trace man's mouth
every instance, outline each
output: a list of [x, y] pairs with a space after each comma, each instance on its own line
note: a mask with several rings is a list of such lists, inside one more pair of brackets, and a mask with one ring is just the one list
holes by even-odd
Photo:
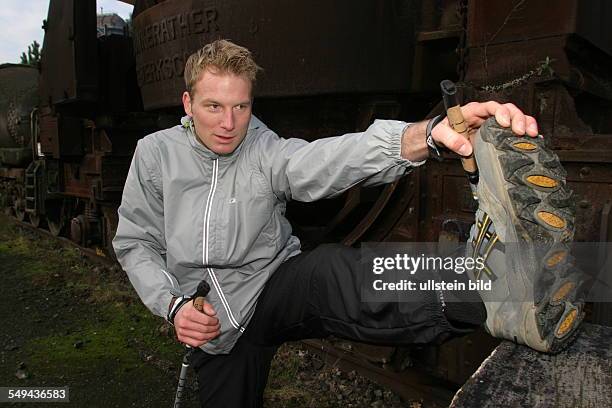
[[215, 135], [220, 142], [223, 143], [230, 143], [233, 139], [235, 137], [231, 136], [226, 136], [215, 134]]

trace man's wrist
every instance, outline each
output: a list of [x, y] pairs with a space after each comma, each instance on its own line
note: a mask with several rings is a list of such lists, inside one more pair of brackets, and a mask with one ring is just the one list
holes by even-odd
[[182, 306], [193, 299], [189, 296], [182, 296], [180, 297], [173, 297], [171, 302], [169, 306], [169, 310], [167, 316], [167, 320], [170, 324], [174, 325], [174, 319], [176, 315]]
[[407, 127], [402, 135], [401, 144], [401, 157], [412, 162], [419, 162], [427, 159], [429, 155], [427, 145], [425, 142], [426, 129], [428, 121], [421, 121], [413, 124]]

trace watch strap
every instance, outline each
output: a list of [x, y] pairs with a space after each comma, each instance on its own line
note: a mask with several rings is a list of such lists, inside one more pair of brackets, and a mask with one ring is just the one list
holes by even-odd
[[434, 127], [446, 118], [446, 114], [436, 116], [429, 121], [426, 128], [426, 143], [428, 147], [429, 154], [429, 158], [433, 158], [437, 161], [443, 161], [442, 152], [448, 150], [442, 146], [438, 145], [434, 140], [432, 136], [432, 131]]
[[171, 305], [169, 312], [167, 316], [167, 320], [170, 324], [174, 325], [174, 319], [176, 315], [182, 306], [193, 299], [189, 296], [182, 296], [180, 297], [174, 298], [173, 302]]

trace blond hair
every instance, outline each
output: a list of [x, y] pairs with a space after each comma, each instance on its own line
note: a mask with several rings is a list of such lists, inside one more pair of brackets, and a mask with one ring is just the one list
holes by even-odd
[[257, 71], [262, 70], [255, 62], [250, 51], [246, 48], [239, 46], [228, 40], [220, 39], [206, 45], [191, 55], [188, 59], [185, 66], [184, 77], [186, 88], [189, 94], [193, 96], [193, 88], [203, 72], [207, 69], [214, 73], [230, 73], [239, 76], [243, 76], [249, 80], [253, 87], [255, 84]]

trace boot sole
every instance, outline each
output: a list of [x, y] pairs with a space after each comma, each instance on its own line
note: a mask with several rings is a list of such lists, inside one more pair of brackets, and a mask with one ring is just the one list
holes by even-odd
[[519, 137], [515, 135], [508, 129], [500, 127], [492, 118], [486, 130], [480, 132], [481, 140], [490, 146], [488, 158], [495, 157], [501, 171], [497, 178], [500, 183], [497, 192], [505, 195], [506, 202], [512, 203], [512, 208], [505, 207], [510, 216], [519, 246], [526, 244], [532, 248], [537, 244], [538, 254], [542, 260], [534, 286], [533, 310], [524, 312], [534, 314], [539, 337], [545, 342], [549, 344], [547, 352], [557, 352], [571, 342], [584, 315], [581, 303], [577, 306], [572, 303], [577, 289], [578, 274], [567, 261], [569, 252], [567, 244], [573, 241], [575, 213], [573, 193], [566, 185], [566, 174], [556, 154], [547, 148], [543, 138]]

